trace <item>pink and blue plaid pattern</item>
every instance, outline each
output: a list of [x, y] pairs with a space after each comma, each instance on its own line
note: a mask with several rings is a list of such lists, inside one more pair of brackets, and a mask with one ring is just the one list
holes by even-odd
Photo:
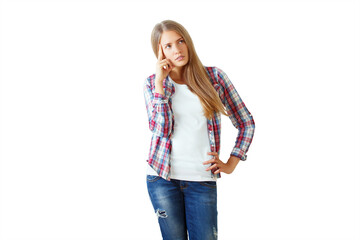
[[[172, 109], [172, 102], [171, 95], [175, 92], [175, 88], [167, 76], [163, 81], [164, 94], [155, 93], [155, 74], [153, 74], [145, 80], [144, 87], [144, 95], [148, 118], [149, 128], [152, 132], [152, 136], [150, 145], [150, 149], [147, 161], [154, 170], [163, 178], [170, 181], [169, 173], [171, 166], [171, 136], [174, 130], [174, 117]], [[211, 82], [230, 116], [229, 117], [235, 128], [238, 129], [238, 134], [233, 148], [230, 155], [236, 156], [245, 161], [248, 155], [246, 155], [253, 138], [255, 127], [255, 123], [252, 115], [248, 110], [237, 92], [234, 86], [224, 71], [216, 67], [205, 67]], [[211, 152], [217, 152], [220, 156], [221, 113], [215, 113], [213, 118], [207, 121]], [[211, 172], [212, 177], [217, 178], [221, 177], [221, 173], [213, 174], [215, 170]]]

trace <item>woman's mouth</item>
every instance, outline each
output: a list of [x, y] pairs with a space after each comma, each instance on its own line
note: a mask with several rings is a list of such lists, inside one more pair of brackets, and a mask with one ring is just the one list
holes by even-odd
[[184, 59], [184, 56], [181, 56], [177, 58], [176, 61], [180, 61]]

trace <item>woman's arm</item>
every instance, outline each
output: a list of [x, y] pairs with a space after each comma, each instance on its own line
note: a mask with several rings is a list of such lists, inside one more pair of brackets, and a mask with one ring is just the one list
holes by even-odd
[[[163, 137], [168, 137], [171, 133], [173, 123], [172, 118], [172, 112], [169, 105], [168, 100], [164, 94], [160, 93], [161, 91], [164, 92], [162, 88], [160, 90], [158, 85], [155, 90], [155, 87], [151, 87], [151, 82], [152, 78], [150, 77], [145, 80], [144, 87], [144, 95], [145, 101], [148, 117], [149, 124], [149, 128], [156, 136]], [[152, 81], [156, 81], [155, 79]]]
[[239, 95], [234, 86], [224, 71], [216, 67], [215, 66], [216, 71], [215, 75], [221, 87], [220, 90], [220, 97], [227, 111], [230, 116], [229, 117], [234, 127], [238, 129], [238, 134], [232, 151], [230, 155], [231, 156], [237, 157], [244, 161], [247, 157], [246, 154], [250, 145], [252, 141], [255, 129], [255, 123], [253, 119], [252, 115], [248, 110]]

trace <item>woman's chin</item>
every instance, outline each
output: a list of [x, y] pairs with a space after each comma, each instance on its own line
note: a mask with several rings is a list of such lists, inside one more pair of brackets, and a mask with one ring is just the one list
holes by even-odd
[[176, 64], [175, 63], [175, 67], [182, 67], [186, 65], [187, 65], [188, 62], [184, 63], [180, 62]]

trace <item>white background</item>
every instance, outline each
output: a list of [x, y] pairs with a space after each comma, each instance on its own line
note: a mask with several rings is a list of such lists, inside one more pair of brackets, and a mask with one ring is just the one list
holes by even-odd
[[[249, 160], [239, 163], [232, 175], [223, 174], [218, 181], [218, 232], [220, 240], [279, 240], [326, 239], [349, 240], [360, 239], [360, 217], [359, 140], [360, 104], [359, 94], [360, 38], [359, 1], [156, 1], [27, 1], [1, 1], [1, 240], [25, 239], [96, 239], [100, 240], [119, 239], [161, 239], [160, 229], [147, 192], [145, 174], [151, 135], [149, 130], [142, 88], [145, 79], [155, 72], [156, 59], [150, 44], [150, 34], [156, 23], [169, 18], [181, 23], [191, 35], [198, 55], [205, 66], [217, 66], [227, 73], [255, 120], [256, 128], [253, 141], [247, 154]], [[220, 159], [226, 162], [234, 145], [237, 132], [227, 117], [223, 116]]]

